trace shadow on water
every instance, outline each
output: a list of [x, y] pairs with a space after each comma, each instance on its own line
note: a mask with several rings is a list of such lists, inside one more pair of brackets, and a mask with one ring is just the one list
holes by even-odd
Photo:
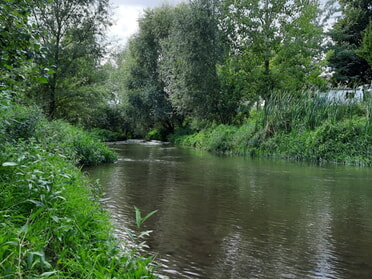
[[372, 278], [372, 170], [368, 168], [358, 168], [332, 165], [328, 166], [317, 166], [308, 164], [237, 157], [223, 157], [197, 150], [177, 148], [169, 144], [165, 145], [158, 142], [131, 142], [111, 145], [120, 155], [119, 161], [115, 164], [88, 169], [89, 175], [94, 179], [99, 179], [104, 186], [108, 199], [105, 203], [119, 231], [125, 236], [124, 228], [135, 229], [133, 205], [137, 206], [145, 214], [156, 209], [160, 210], [145, 223], [145, 229], [154, 230], [147, 241], [161, 266], [161, 273], [172, 278], [338, 278]]

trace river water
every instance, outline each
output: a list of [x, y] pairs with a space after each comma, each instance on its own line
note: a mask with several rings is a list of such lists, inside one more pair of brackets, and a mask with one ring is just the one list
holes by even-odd
[[349, 278], [355, 279], [372, 278], [372, 169], [331, 165], [321, 166], [295, 162], [220, 156], [192, 149], [178, 148], [168, 144], [128, 142], [111, 146], [120, 156], [118, 163], [87, 169], [89, 176], [93, 179], [99, 179], [104, 186], [107, 198], [104, 203], [111, 215], [120, 235], [125, 239], [125, 228], [135, 231], [134, 205], [138, 207], [144, 215], [153, 210], [159, 211], [145, 222], [142, 230], [154, 230], [146, 240], [150, 247], [147, 252], [156, 255], [156, 260], [160, 265], [159, 273], [170, 278], [207, 278], [211, 279], [248, 278]]

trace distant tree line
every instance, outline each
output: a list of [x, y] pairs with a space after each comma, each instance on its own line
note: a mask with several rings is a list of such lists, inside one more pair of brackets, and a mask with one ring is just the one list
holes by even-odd
[[[214, 123], [234, 124], [249, 116], [250, 108], [260, 100], [267, 102], [283, 93], [301, 94], [307, 89], [339, 85], [353, 87], [371, 82], [372, 48], [372, 3], [368, 0], [340, 0], [336, 3], [330, 1], [324, 6], [316, 0], [251, 0], [247, 1], [219, 0], [191, 0], [176, 6], [165, 5], [145, 11], [139, 20], [139, 30], [113, 59], [108, 59], [106, 34], [111, 22], [109, 0], [24, 0], [2, 2], [0, 8], [0, 57], [1, 92], [16, 101], [40, 106], [50, 119], [60, 118], [90, 128], [103, 128], [133, 136], [143, 136], [155, 129], [165, 134], [171, 133], [178, 127], [189, 124], [198, 129]], [[328, 28], [326, 22], [329, 15], [337, 15]], [[326, 79], [321, 75], [328, 71], [333, 73]]]

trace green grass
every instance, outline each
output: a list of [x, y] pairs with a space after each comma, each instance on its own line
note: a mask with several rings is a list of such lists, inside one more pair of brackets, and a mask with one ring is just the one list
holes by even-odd
[[330, 162], [366, 166], [372, 166], [372, 127], [370, 117], [371, 100], [359, 104], [343, 105], [328, 103], [321, 99], [314, 99], [285, 94], [280, 97], [276, 96], [266, 107], [259, 111], [252, 110], [249, 117], [241, 126], [222, 125], [214, 126], [193, 134], [172, 137], [175, 143], [221, 153], [243, 155], [277, 157], [298, 160], [304, 160], [320, 162]]
[[140, 257], [135, 251], [119, 248], [119, 241], [115, 238], [108, 214], [102, 208], [99, 202], [99, 186], [91, 183], [81, 172], [77, 165], [84, 164], [96, 164], [115, 161], [116, 155], [92, 135], [61, 121], [48, 122], [37, 109], [13, 106], [8, 103], [0, 103], [0, 274], [0, 278], [118, 278], [155, 278], [151, 265], [152, 257]]

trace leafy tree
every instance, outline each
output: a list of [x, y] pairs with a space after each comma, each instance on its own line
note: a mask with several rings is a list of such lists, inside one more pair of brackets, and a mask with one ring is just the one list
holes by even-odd
[[160, 62], [160, 68], [161, 76], [165, 83], [165, 89], [173, 106], [178, 113], [186, 117], [192, 117], [200, 119], [219, 120], [222, 106], [224, 101], [220, 93], [219, 82], [217, 72], [217, 66], [220, 56], [220, 50], [218, 30], [218, 25], [214, 1], [208, 0], [196, 0], [176, 7], [170, 33], [161, 43], [162, 49], [162, 54]]
[[146, 10], [144, 14], [139, 21], [139, 32], [131, 38], [128, 44], [128, 48], [121, 58], [118, 63], [122, 71], [121, 78], [124, 82], [123, 95], [124, 103], [126, 114], [132, 125], [132, 130], [135, 130], [137, 134], [145, 134], [149, 130], [156, 127], [170, 131], [174, 129], [174, 124], [178, 117], [168, 99], [164, 90], [165, 85], [159, 75], [158, 64], [161, 57], [161, 51], [160, 42], [163, 38], [167, 37], [171, 26], [173, 9], [171, 6], [165, 5], [158, 8]]
[[41, 30], [40, 43], [46, 54], [38, 59], [37, 63], [41, 65], [49, 65], [53, 67], [54, 73], [48, 77], [48, 83], [42, 86], [38, 86], [30, 95], [33, 100], [42, 105], [50, 118], [66, 118], [74, 122], [80, 121], [78, 115], [87, 115], [93, 106], [102, 101], [102, 91], [95, 85], [99, 76], [96, 70], [104, 53], [103, 39], [106, 27], [110, 25], [109, 10], [109, 0], [58, 0], [47, 2], [43, 6], [44, 0], [34, 0], [32, 7], [32, 21]]
[[357, 55], [358, 55], [367, 61], [370, 67], [372, 67], [372, 23], [370, 23], [368, 27], [366, 29], [364, 33], [361, 49], [357, 51]]
[[360, 49], [362, 44], [364, 31], [369, 24], [372, 17], [372, 5], [370, 0], [340, 0], [339, 3], [340, 4], [341, 16], [334, 25], [330, 33], [331, 38], [334, 42], [331, 48], [332, 52], [328, 60], [330, 67], [334, 70], [333, 81], [334, 84], [345, 84], [352, 86], [367, 82], [371, 80], [372, 76], [371, 68], [367, 61], [361, 57], [357, 55], [358, 49]]
[[230, 60], [240, 60], [239, 66], [232, 72], [247, 81], [247, 94], [253, 96], [257, 94], [266, 100], [270, 99], [273, 90], [297, 90], [312, 82], [320, 83], [317, 77], [320, 72], [319, 57], [320, 52], [319, 48], [322, 38], [322, 28], [316, 21], [318, 14], [318, 2], [312, 1], [263, 0], [243, 1], [224, 0], [221, 4], [221, 26], [230, 42], [231, 50]]
[[16, 91], [22, 90], [27, 78], [37, 78], [31, 64], [32, 60], [39, 51], [39, 45], [36, 43], [37, 33], [33, 26], [30, 25], [28, 21], [30, 1], [25, 0], [23, 1], [2, 1], [0, 5], [0, 91], [4, 93], [5, 91], [9, 92], [12, 91], [13, 96]]

